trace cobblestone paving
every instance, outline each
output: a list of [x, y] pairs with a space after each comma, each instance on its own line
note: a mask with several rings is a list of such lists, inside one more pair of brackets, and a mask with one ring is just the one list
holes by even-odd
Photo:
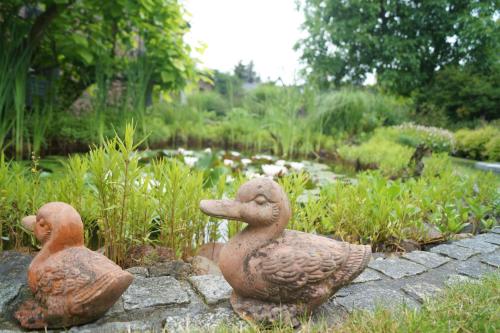
[[[469, 282], [474, 281], [486, 274], [499, 271], [500, 263], [500, 227], [496, 227], [491, 232], [473, 237], [436, 246], [427, 251], [414, 251], [397, 258], [378, 258], [370, 262], [369, 267], [349, 285], [341, 289], [315, 312], [314, 317], [331, 322], [337, 322], [356, 309], [373, 309], [377, 306], [394, 307], [403, 304], [417, 309], [424, 300], [439, 294], [445, 286], [465, 281]], [[169, 332], [175, 332], [191, 327], [207, 328], [216, 326], [221, 323], [240, 325], [245, 325], [232, 311], [228, 301], [232, 289], [221, 276], [213, 275], [192, 276], [185, 280], [177, 279], [171, 276], [162, 276], [156, 270], [153, 275], [146, 267], [136, 267], [128, 270], [137, 277], [131, 286], [122, 297], [104, 317], [93, 323], [69, 329], [72, 333], [103, 332], [153, 332], [160, 331], [164, 328]], [[19, 332], [19, 328], [12, 320], [11, 314], [20, 299], [29, 292], [26, 283], [26, 271], [31, 258], [25, 255], [12, 252], [2, 252], [0, 256], [0, 333]]]

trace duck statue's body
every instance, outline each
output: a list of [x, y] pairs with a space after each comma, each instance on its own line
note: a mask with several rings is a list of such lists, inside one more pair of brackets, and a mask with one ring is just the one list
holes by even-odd
[[233, 288], [233, 293], [230, 300], [234, 310], [243, 318], [254, 321], [271, 322], [278, 320], [287, 320], [297, 324], [297, 317], [310, 312], [325, 301], [339, 289], [351, 281], [362, 272], [369, 262], [372, 249], [368, 246], [351, 244], [316, 235], [285, 229], [291, 216], [291, 211], [287, 196], [277, 183], [267, 178], [256, 178], [241, 186], [237, 194], [236, 200], [203, 200], [200, 204], [201, 210], [210, 216], [221, 217], [245, 222], [249, 225], [234, 237], [222, 248], [219, 258], [219, 265], [224, 277]]
[[132, 282], [133, 276], [104, 256], [85, 247], [83, 235], [83, 224], [77, 211], [70, 205], [60, 202], [52, 202], [41, 207], [35, 216], [26, 217], [23, 222], [26, 228], [33, 231], [36, 237], [42, 244], [42, 249], [34, 258], [28, 269], [28, 284], [34, 295], [34, 299], [24, 302], [16, 312], [15, 316], [23, 327], [32, 329], [66, 327], [77, 325], [92, 321], [100, 317], [113, 305]]

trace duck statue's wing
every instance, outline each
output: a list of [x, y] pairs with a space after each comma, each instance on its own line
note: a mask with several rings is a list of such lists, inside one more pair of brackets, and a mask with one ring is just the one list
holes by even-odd
[[77, 266], [68, 265], [63, 262], [48, 266], [37, 272], [37, 287], [35, 293], [36, 297], [44, 303], [47, 298], [51, 296], [62, 296], [74, 293], [88, 285], [92, 282], [94, 278], [91, 272], [84, 270], [82, 270]]
[[287, 246], [281, 246], [270, 252], [266, 258], [262, 260], [260, 268], [264, 279], [280, 288], [292, 289], [298, 289], [309, 283], [314, 283], [326, 279], [333, 274], [338, 266], [337, 261], [334, 255], [328, 247], [317, 246], [309, 243], [307, 247]]
[[73, 302], [79, 302], [82, 294], [86, 294], [88, 289], [95, 286], [101, 280], [106, 276], [106, 270], [114, 269], [116, 265], [101, 255], [82, 247], [78, 248], [71, 248], [60, 252], [52, 258], [51, 262], [42, 269], [38, 270], [36, 275], [37, 283], [35, 294], [39, 300], [44, 301], [53, 296], [59, 296], [72, 295]]

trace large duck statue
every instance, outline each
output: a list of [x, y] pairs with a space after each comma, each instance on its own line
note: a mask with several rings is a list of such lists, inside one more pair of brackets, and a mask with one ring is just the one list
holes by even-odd
[[221, 250], [219, 258], [219, 265], [224, 277], [233, 289], [230, 301], [233, 308], [243, 319], [260, 322], [273, 322], [281, 320], [297, 325], [299, 317], [310, 312], [324, 302], [339, 289], [351, 281], [362, 272], [367, 265], [371, 256], [371, 246], [356, 245], [298, 231], [285, 230], [291, 216], [290, 204], [285, 193], [277, 183], [267, 178], [256, 178], [244, 184], [239, 188], [235, 200], [202, 200], [199, 205], [202, 211], [211, 216], [246, 222], [248, 226], [232, 238]]
[[24, 328], [34, 329], [68, 327], [92, 321], [103, 315], [118, 299], [133, 281], [133, 276], [101, 254], [90, 250], [84, 246], [83, 225], [80, 215], [72, 206], [61, 202], [52, 202], [46, 204], [39, 209], [36, 216], [28, 216], [21, 221], [25, 227], [33, 232], [42, 245], [40, 252], [35, 256], [28, 269], [28, 284], [34, 295], [34, 299], [29, 300], [21, 304], [15, 314], [16, 318]]

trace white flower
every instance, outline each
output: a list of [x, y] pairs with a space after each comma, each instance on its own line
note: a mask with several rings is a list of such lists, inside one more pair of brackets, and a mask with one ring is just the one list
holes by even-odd
[[287, 168], [283, 166], [273, 165], [268, 164], [266, 165], [262, 165], [262, 169], [265, 175], [268, 176], [272, 177], [280, 175], [283, 175], [287, 173]]
[[264, 177], [260, 174], [256, 173], [252, 171], [246, 171], [245, 173], [245, 177], [249, 179], [257, 178], [262, 177]]
[[241, 154], [240, 153], [235, 151], [231, 151], [230, 154], [235, 157], [239, 157]]
[[273, 160], [272, 156], [266, 155], [256, 155], [252, 157], [253, 159], [262, 160], [266, 160], [271, 161]]
[[234, 164], [234, 161], [229, 159], [225, 159], [224, 158], [223, 163], [225, 166], [230, 166], [231, 168]]
[[189, 167], [193, 167], [196, 163], [198, 161], [198, 157], [195, 157], [185, 156], [184, 159], [185, 164], [189, 166]]
[[279, 160], [277, 161], [276, 161], [275, 165], [281, 166], [285, 166], [286, 161], [284, 160]]
[[299, 162], [291, 162], [289, 163], [291, 167], [291, 168], [297, 171], [301, 171], [304, 167], [304, 164]]
[[227, 175], [226, 179], [226, 183], [230, 183], [234, 182], [234, 177], [230, 176], [232, 175]]
[[206, 153], [211, 153], [212, 151], [210, 147], [207, 148], [203, 151]]
[[252, 160], [247, 158], [243, 158], [242, 160], [241, 158], [241, 163], [245, 166], [246, 166], [252, 162]]

